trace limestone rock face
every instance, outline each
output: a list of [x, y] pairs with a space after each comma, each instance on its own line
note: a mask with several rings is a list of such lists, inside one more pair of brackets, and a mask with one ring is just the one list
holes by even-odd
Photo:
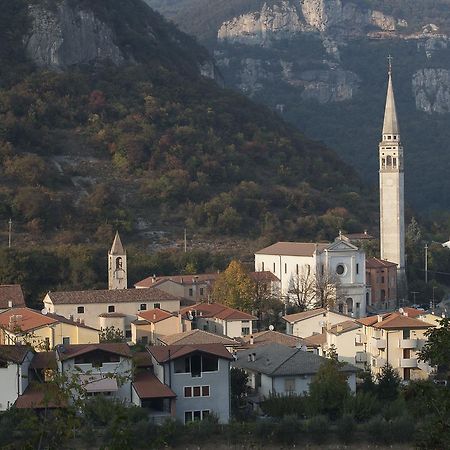
[[26, 49], [29, 56], [38, 66], [56, 69], [63, 69], [77, 64], [90, 63], [94, 61], [109, 61], [117, 65], [121, 64], [125, 58], [118, 46], [114, 43], [114, 35], [110, 28], [104, 23], [98, 20], [91, 11], [81, 9], [73, 6], [66, 0], [59, 5], [53, 10], [45, 9], [40, 5], [30, 5], [30, 15], [32, 22], [31, 32], [26, 43]]
[[414, 73], [412, 80], [412, 90], [415, 98], [416, 108], [427, 113], [439, 113], [441, 114], [450, 112], [450, 71], [445, 69], [434, 69], [429, 68], [425, 69], [421, 69]]

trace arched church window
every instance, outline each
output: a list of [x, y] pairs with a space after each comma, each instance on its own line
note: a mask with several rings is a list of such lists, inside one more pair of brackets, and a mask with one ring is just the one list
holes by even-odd
[[397, 160], [394, 156], [393, 161], [393, 167], [396, 167], [397, 165]]
[[116, 269], [122, 269], [122, 257], [117, 257], [116, 260]]
[[350, 297], [346, 299], [347, 312], [349, 313], [353, 312], [353, 299]]
[[307, 276], [309, 276], [311, 272], [311, 266], [308, 264], [306, 264], [306, 272]]
[[387, 166], [391, 166], [392, 164], [392, 158], [389, 154], [387, 157]]
[[385, 167], [386, 165], [386, 159], [384, 158], [382, 158], [382, 167]]

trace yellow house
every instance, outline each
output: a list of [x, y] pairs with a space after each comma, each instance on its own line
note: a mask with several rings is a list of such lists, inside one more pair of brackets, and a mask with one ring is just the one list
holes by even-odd
[[418, 353], [426, 341], [425, 332], [434, 325], [414, 317], [410, 317], [407, 311], [391, 313], [359, 319], [359, 323], [363, 324], [363, 330], [361, 334], [356, 336], [356, 341], [367, 353], [367, 361], [375, 375], [379, 374], [386, 363], [390, 364], [398, 373], [403, 380], [415, 380], [427, 378], [432, 369], [428, 364], [418, 360]]
[[136, 320], [131, 323], [132, 342], [145, 344], [150, 343], [154, 344], [157, 343], [159, 337], [171, 335], [182, 331], [181, 316], [161, 309], [156, 308], [150, 310], [139, 312]]
[[24, 307], [25, 308], [13, 308], [1, 313], [0, 314], [0, 344], [7, 345], [12, 345], [18, 343], [28, 343], [38, 351], [45, 351], [51, 349], [60, 344], [82, 344], [99, 343], [99, 330], [78, 322], [73, 321], [58, 315], [49, 313], [45, 314], [41, 312]]

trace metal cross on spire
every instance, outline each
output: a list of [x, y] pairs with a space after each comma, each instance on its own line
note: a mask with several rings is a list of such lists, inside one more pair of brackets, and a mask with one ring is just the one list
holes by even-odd
[[388, 74], [391, 75], [392, 73], [392, 62], [394, 58], [389, 54], [387, 58], [388, 62]]

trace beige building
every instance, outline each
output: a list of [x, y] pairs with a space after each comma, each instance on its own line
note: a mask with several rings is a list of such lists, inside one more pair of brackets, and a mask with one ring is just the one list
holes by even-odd
[[218, 334], [234, 338], [253, 334], [253, 322], [257, 319], [253, 315], [216, 303], [201, 303], [184, 308], [181, 311], [183, 322], [184, 331], [196, 328]]
[[49, 292], [44, 299], [44, 305], [49, 311], [80, 322], [95, 328], [104, 328], [113, 326], [124, 332], [127, 338], [131, 340], [131, 324], [139, 313], [151, 309], [163, 309], [167, 311], [177, 313], [180, 309], [180, 298], [167, 293], [155, 288], [149, 289], [126, 289], [59, 292]]
[[377, 258], [373, 257], [366, 260], [366, 279], [371, 291], [370, 302], [369, 306], [377, 310], [395, 308], [397, 305], [397, 264]]
[[42, 351], [51, 349], [60, 344], [87, 344], [99, 342], [99, 330], [81, 323], [66, 318], [52, 313], [45, 314], [28, 308], [14, 308], [0, 314], [0, 344], [9, 345], [24, 343], [28, 343], [34, 347], [36, 351]]
[[286, 334], [295, 336], [305, 338], [318, 334], [322, 334], [327, 328], [340, 322], [351, 319], [349, 316], [322, 308], [312, 310], [308, 310], [300, 313], [291, 314], [283, 316], [282, 318], [286, 323]]
[[359, 321], [363, 326], [359, 341], [360, 345], [367, 353], [367, 362], [375, 376], [380, 373], [383, 366], [388, 363], [397, 371], [403, 380], [426, 379], [433, 369], [427, 364], [418, 360], [418, 353], [426, 341], [425, 332], [434, 325], [410, 316], [407, 311], [403, 311], [403, 315], [400, 311], [392, 313], [364, 318]]
[[182, 331], [181, 315], [160, 309], [151, 309], [153, 310], [144, 311], [137, 313], [137, 319], [131, 323], [132, 341], [133, 343], [152, 344], [152, 345], [157, 344], [159, 339]]

